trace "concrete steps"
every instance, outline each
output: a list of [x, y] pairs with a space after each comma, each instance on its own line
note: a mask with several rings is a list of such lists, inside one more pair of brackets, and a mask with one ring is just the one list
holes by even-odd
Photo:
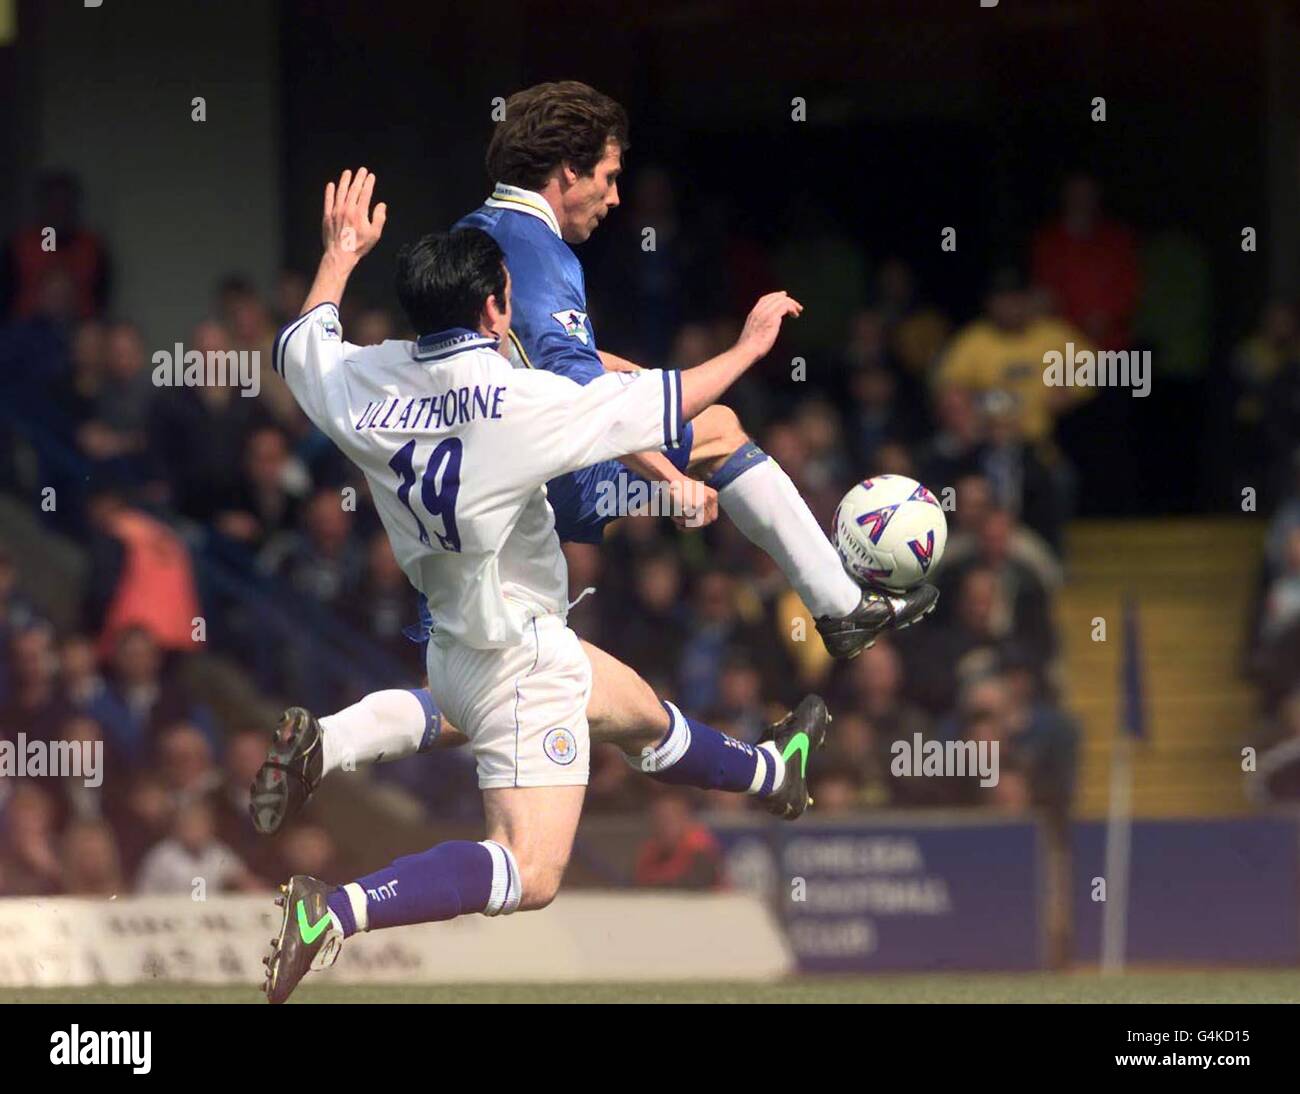
[[[1082, 816], [1101, 816], [1107, 807], [1112, 750], [1122, 710], [1121, 656], [1124, 596], [1133, 596], [1138, 606], [1148, 735], [1135, 746], [1133, 809], [1138, 816], [1229, 816], [1245, 810], [1240, 751], [1252, 722], [1255, 696], [1239, 670], [1264, 523], [1247, 519], [1211, 518], [1118, 522], [1081, 522], [1071, 529], [1068, 542], [1069, 575], [1055, 607], [1063, 645], [1063, 679], [1066, 702], [1083, 724], [1078, 804]], [[1098, 620], [1104, 621], [1104, 641], [1094, 638]]]

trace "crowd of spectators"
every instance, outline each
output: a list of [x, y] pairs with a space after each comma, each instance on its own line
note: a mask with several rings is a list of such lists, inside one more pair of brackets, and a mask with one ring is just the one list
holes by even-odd
[[[825, 223], [807, 238], [773, 246], [680, 208], [673, 176], [650, 167], [635, 175], [616, 226], [585, 254], [592, 317], [603, 347], [650, 366], [695, 364], [726, 347], [757, 293], [782, 284], [806, 301], [806, 324], [732, 392], [740, 417], [796, 483], [825, 528], [841, 494], [857, 479], [888, 471], [919, 477], [941, 500], [951, 525], [938, 614], [922, 626], [884, 638], [852, 663], [832, 664], [783, 575], [726, 520], [689, 532], [653, 516], [620, 520], [600, 547], [567, 546], [573, 596], [594, 587], [570, 612], [574, 630], [636, 667], [662, 695], [749, 742], [809, 689], [824, 693], [836, 715], [830, 746], [812, 760], [813, 791], [821, 812], [925, 806], [1069, 810], [1074, 780], [1077, 725], [1059, 702], [1059, 648], [1051, 607], [1063, 573], [1063, 528], [1075, 511], [1083, 470], [1064, 451], [1059, 430], [1095, 393], [1043, 384], [1040, 363], [1048, 349], [1131, 346], [1151, 305], [1139, 237], [1104, 210], [1097, 181], [1078, 175], [1063, 186], [1060, 208], [1010, 264], [990, 269], [986, 292], [967, 323], [933, 303], [914, 266], [900, 256], [872, 255]], [[184, 687], [195, 619], [203, 620], [205, 647], [234, 657], [269, 698], [326, 707], [354, 700], [367, 682], [330, 657], [321, 635], [347, 634], [391, 669], [388, 687], [419, 681], [420, 651], [402, 635], [415, 604], [356, 474], [299, 412], [269, 361], [275, 330], [298, 312], [307, 282], [286, 271], [266, 294], [244, 277], [227, 277], [196, 308], [189, 349], [258, 353], [261, 393], [248, 399], [235, 387], [155, 387], [141, 330], [112, 308], [109, 246], [79, 225], [73, 180], [55, 177], [60, 221], [85, 240], [77, 271], [23, 243], [33, 228], [17, 233], [4, 254], [3, 404], [23, 413], [0, 418], [0, 465], [14, 469], [4, 482], [57, 484], [62, 502], [45, 520], [84, 546], [89, 568], [78, 627], [56, 634], [7, 553], [0, 558], [0, 735], [103, 740], [111, 775], [96, 792], [28, 781], [1, 787], [0, 892], [174, 891], [198, 873], [236, 890], [331, 857], [328, 835], [313, 823], [268, 849], [254, 840], [245, 816], [247, 785], [260, 759], [266, 727], [224, 725]], [[596, 749], [588, 801], [592, 813], [652, 807], [654, 833], [634, 866], [643, 884], [709, 886], [721, 878], [716, 847], [694, 812], [755, 810], [754, 801], [735, 795], [660, 794], [612, 749]], [[1275, 308], [1239, 356], [1242, 408], [1278, 424], [1288, 410], [1269, 394], [1297, 365], [1294, 314]], [[1300, 477], [1275, 522], [1262, 642], [1271, 649], [1300, 633]], [[988, 789], [971, 779], [916, 778], [894, 770], [890, 745], [914, 739], [1000, 741], [1002, 780]], [[388, 772], [421, 794], [432, 816], [464, 816], [476, 797], [467, 757], [440, 753], [394, 764]], [[405, 335], [390, 303], [347, 299], [342, 314], [346, 338], [361, 345]], [[642, 224], [657, 226], [655, 250], [635, 245]], [[803, 377], [780, 363], [798, 353], [807, 365]], [[1286, 423], [1260, 427], [1280, 447]]]
[[0, 738], [12, 745], [11, 764], [31, 741], [73, 743], [85, 758], [83, 770], [54, 777], [0, 778], [0, 894], [37, 896], [58, 893], [107, 896], [130, 892], [197, 896], [196, 883], [212, 891], [266, 889], [289, 873], [328, 870], [335, 853], [329, 834], [320, 824], [306, 821], [269, 842], [255, 834], [248, 812], [249, 785], [265, 754], [266, 732], [259, 726], [223, 731], [207, 707], [186, 694], [182, 685], [162, 670], [163, 660], [155, 640], [141, 627], [124, 633], [104, 674], [90, 640], [77, 632], [60, 639], [13, 591], [11, 565], [0, 560], [0, 628], [9, 634], [11, 656], [0, 715]]

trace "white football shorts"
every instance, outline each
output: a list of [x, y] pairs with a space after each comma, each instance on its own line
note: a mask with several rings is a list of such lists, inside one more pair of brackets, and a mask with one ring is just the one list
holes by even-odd
[[590, 739], [586, 712], [592, 686], [592, 668], [578, 638], [559, 615], [543, 615], [529, 622], [519, 645], [503, 649], [480, 650], [452, 641], [440, 646], [436, 633], [427, 645], [427, 664], [430, 692], [445, 717], [468, 737], [477, 762], [479, 788], [587, 785], [590, 767]]

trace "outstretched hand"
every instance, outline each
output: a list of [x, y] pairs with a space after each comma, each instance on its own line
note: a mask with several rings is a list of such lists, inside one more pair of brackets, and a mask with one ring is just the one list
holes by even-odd
[[322, 234], [326, 256], [344, 260], [353, 265], [370, 251], [380, 238], [386, 221], [386, 204], [380, 202], [371, 213], [370, 205], [377, 177], [361, 166], [354, 175], [349, 169], [343, 172], [337, 184], [330, 182], [325, 188]]
[[388, 209], [384, 203], [377, 204], [372, 213], [370, 208], [376, 177], [363, 167], [354, 174], [346, 169], [337, 183], [329, 182], [325, 188], [322, 230], [324, 253], [300, 314], [305, 314], [324, 303], [339, 304], [350, 275], [361, 258], [372, 249], [381, 237]]
[[749, 314], [736, 346], [758, 359], [767, 354], [771, 349], [780, 331], [782, 321], [786, 316], [799, 317], [804, 307], [782, 290], [762, 296]]

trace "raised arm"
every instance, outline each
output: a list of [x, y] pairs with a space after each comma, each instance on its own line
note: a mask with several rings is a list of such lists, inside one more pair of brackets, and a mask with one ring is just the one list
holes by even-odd
[[349, 169], [343, 172], [337, 184], [329, 182], [325, 189], [322, 228], [324, 251], [314, 280], [300, 314], [304, 315], [322, 303], [339, 303], [350, 274], [380, 238], [386, 221], [386, 204], [381, 202], [369, 211], [377, 176], [361, 166], [354, 175]]
[[512, 369], [504, 402], [511, 416], [515, 450], [528, 455], [516, 463], [521, 483], [541, 483], [561, 473], [660, 445], [671, 447], [681, 443], [685, 423], [718, 398], [730, 385], [772, 348], [784, 317], [799, 315], [803, 307], [782, 291], [763, 297], [753, 309], [735, 346], [700, 365], [684, 371], [639, 370], [632, 372], [608, 372], [584, 385], [543, 370]]
[[284, 379], [300, 407], [319, 428], [328, 433], [322, 386], [328, 374], [337, 367], [345, 350], [336, 310], [351, 272], [381, 236], [386, 217], [386, 206], [381, 203], [370, 214], [370, 203], [376, 178], [361, 167], [354, 177], [351, 171], [344, 171], [337, 185], [330, 181], [325, 190], [322, 230], [324, 253], [300, 315], [277, 334], [272, 351], [272, 368]]

